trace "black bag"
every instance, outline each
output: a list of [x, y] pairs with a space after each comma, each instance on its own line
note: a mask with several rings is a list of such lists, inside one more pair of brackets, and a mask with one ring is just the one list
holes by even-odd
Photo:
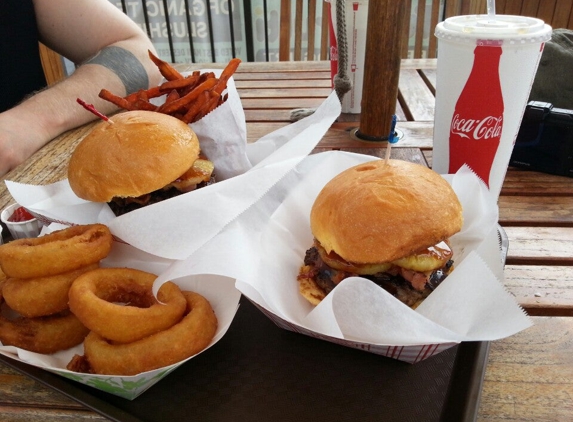
[[565, 29], [554, 29], [552, 33], [552, 38], [545, 45], [531, 91], [529, 101], [537, 101], [551, 103], [553, 107], [572, 110], [573, 108], [573, 30]]
[[516, 140], [510, 161], [510, 165], [553, 174], [573, 177], [573, 31], [568, 29], [554, 29], [551, 40], [546, 43], [532, 87], [529, 99]]
[[573, 177], [573, 110], [556, 108], [550, 103], [532, 101], [528, 103], [510, 160], [510, 165], [517, 167], [539, 171], [551, 174]]

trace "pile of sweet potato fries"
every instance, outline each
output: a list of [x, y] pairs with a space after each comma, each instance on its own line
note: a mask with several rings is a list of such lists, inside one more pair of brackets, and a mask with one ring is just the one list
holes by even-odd
[[[161, 85], [145, 90], [140, 90], [124, 97], [118, 96], [105, 89], [100, 90], [99, 97], [112, 103], [125, 110], [149, 110], [171, 115], [187, 123], [192, 123], [197, 121], [227, 100], [227, 94], [223, 95], [229, 79], [234, 73], [242, 60], [235, 58], [231, 59], [218, 79], [213, 72], [201, 73], [197, 70], [185, 77], [168, 63], [162, 60], [149, 51], [149, 57], [157, 66], [160, 72], [166, 80]], [[165, 102], [159, 106], [152, 104], [149, 100], [166, 94]]]

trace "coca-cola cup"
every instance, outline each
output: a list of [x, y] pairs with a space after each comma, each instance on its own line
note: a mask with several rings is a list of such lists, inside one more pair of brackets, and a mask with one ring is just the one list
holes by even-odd
[[[342, 103], [342, 112], [357, 114], [361, 112], [362, 89], [363, 84], [368, 12], [368, 0], [345, 0], [345, 12], [346, 34], [347, 42], [346, 46], [347, 61], [346, 72], [352, 84], [351, 90], [345, 94]], [[337, 13], [336, 0], [325, 0], [330, 5], [329, 34], [330, 46], [331, 80], [334, 89], [334, 77], [338, 72], [338, 61], [339, 53], [343, 47], [338, 45], [336, 36], [337, 30]]]
[[438, 51], [435, 114], [433, 144], [433, 169], [441, 174], [454, 173], [465, 163], [486, 183], [493, 194], [498, 197], [503, 183], [515, 141], [544, 45], [551, 38], [551, 27], [539, 19], [520, 16], [498, 15], [493, 18], [487, 14], [450, 17], [436, 26], [435, 34], [438, 39]]

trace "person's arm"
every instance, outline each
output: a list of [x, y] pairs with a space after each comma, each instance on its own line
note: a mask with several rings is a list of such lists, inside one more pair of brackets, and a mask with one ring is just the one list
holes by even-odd
[[34, 0], [35, 8], [41, 40], [45, 44], [80, 66], [75, 71], [69, 78], [33, 96], [12, 109], [0, 114], [0, 175], [16, 166], [53, 138], [65, 131], [93, 120], [95, 116], [75, 102], [78, 97], [91, 104], [104, 114], [112, 113], [116, 108], [97, 96], [102, 87], [120, 96], [158, 84], [161, 78], [156, 66], [149, 59], [148, 50], [155, 51], [152, 44], [143, 31], [129, 18], [107, 0]]

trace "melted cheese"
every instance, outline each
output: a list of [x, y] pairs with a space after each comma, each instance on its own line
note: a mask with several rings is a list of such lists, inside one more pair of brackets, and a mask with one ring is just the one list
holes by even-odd
[[214, 170], [214, 165], [210, 160], [199, 158], [193, 163], [192, 167], [188, 170], [176, 180], [170, 184], [165, 187], [167, 188], [174, 187], [182, 192], [186, 192], [195, 188], [197, 184], [204, 182], [208, 182]]
[[443, 241], [438, 244], [416, 254], [412, 255], [393, 261], [393, 264], [408, 269], [420, 272], [432, 271], [442, 267], [452, 256], [452, 250], [446, 242]]
[[370, 275], [380, 272], [386, 272], [393, 266], [399, 266], [399, 267], [418, 272], [430, 272], [443, 267], [452, 256], [452, 251], [447, 242], [443, 241], [418, 253], [387, 263], [369, 263], [365, 264], [348, 262], [333, 252], [327, 254], [323, 247], [316, 241], [315, 244], [322, 259], [329, 267], [339, 270], [357, 274]]

